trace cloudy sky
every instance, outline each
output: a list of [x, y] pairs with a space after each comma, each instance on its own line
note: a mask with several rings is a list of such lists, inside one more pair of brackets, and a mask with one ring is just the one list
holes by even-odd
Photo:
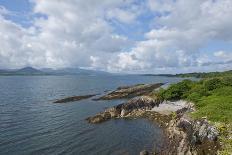
[[27, 66], [31, 66], [39, 68], [52, 68], [79, 67], [113, 72], [134, 73], [174, 73], [200, 71], [219, 71], [232, 69], [232, 0], [0, 0], [0, 68], [18, 68]]

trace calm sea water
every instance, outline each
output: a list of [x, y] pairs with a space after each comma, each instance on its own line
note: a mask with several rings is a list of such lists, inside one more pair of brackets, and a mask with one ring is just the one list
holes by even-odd
[[93, 101], [90, 99], [64, 104], [53, 104], [52, 102], [56, 99], [74, 95], [83, 95], [95, 93], [101, 93], [107, 90], [112, 90], [119, 86], [141, 83], [148, 83], [165, 82], [172, 83], [182, 80], [178, 78], [158, 77], [151, 77], [130, 75], [126, 76], [114, 76], [109, 75], [105, 76], [16, 76], [0, 77], [0, 155], [19, 155], [42, 154], [55, 155], [62, 154], [69, 155], [73, 154], [78, 155], [103, 155], [114, 154], [112, 155], [124, 154], [137, 155], [142, 149], [152, 150], [155, 146], [159, 148], [163, 141], [163, 137], [162, 130], [155, 124], [143, 119], [131, 120], [125, 120], [121, 119], [109, 121], [98, 125], [89, 124], [84, 119], [103, 110], [107, 107], [113, 106], [122, 102], [122, 100], [106, 101]]

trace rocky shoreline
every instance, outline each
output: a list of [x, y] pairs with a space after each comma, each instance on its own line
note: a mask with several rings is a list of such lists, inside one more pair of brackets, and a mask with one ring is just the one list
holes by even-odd
[[172, 154], [185, 155], [210, 154], [215, 154], [220, 147], [218, 140], [219, 133], [215, 127], [209, 124], [209, 123], [206, 119], [198, 120], [194, 120], [188, 116], [188, 112], [195, 110], [193, 104], [187, 102], [181, 101], [176, 102], [162, 101], [157, 98], [152, 97], [148, 96], [140, 96], [131, 99], [123, 103], [113, 107], [109, 108], [104, 111], [86, 119], [90, 123], [96, 124], [97, 123], [101, 123], [110, 119], [129, 118], [146, 118], [159, 124], [164, 130], [165, 134], [167, 138], [166, 143], [164, 147], [161, 151], [153, 152], [142, 151], [140, 154], [167, 154], [174, 155]]
[[[184, 101], [164, 101], [155, 95], [151, 95], [153, 91], [163, 85], [163, 83], [159, 83], [155, 84], [139, 84], [131, 86], [118, 87], [117, 89], [107, 94], [92, 100], [105, 100], [120, 99], [124, 98], [129, 99], [123, 103], [107, 109], [93, 116], [86, 118], [87, 122], [94, 124], [101, 123], [108, 120], [112, 119], [133, 118], [145, 118], [159, 124], [159, 125], [163, 130], [166, 136], [166, 142], [162, 150], [151, 152], [144, 150], [140, 152], [140, 155], [158, 154], [171, 155], [175, 154], [182, 155], [199, 155], [209, 154], [211, 155], [216, 154], [220, 147], [218, 139], [219, 134], [218, 129], [213, 126], [205, 119], [199, 120], [195, 120], [188, 116], [189, 112], [195, 111], [194, 104]], [[95, 96], [98, 94], [91, 94], [93, 95], [75, 96], [69, 97], [59, 100], [57, 100], [53, 103], [64, 103], [82, 100], [83, 99], [87, 99]]]

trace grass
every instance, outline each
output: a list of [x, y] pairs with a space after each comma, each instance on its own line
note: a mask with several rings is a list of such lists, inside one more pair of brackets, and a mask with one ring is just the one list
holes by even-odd
[[223, 146], [223, 150], [219, 151], [219, 154], [227, 155], [232, 154], [232, 76], [221, 77], [211, 78], [206, 78], [199, 81], [195, 81], [185, 80], [176, 84], [172, 84], [166, 89], [161, 89], [154, 94], [159, 98], [163, 100], [178, 100], [182, 99], [190, 101], [194, 103], [197, 110], [189, 115], [196, 119], [200, 119], [206, 117], [211, 123], [216, 124], [220, 124], [218, 127], [221, 133], [219, 139]]
[[164, 100], [177, 100], [182, 99], [190, 101], [194, 103], [196, 107], [197, 111], [191, 114], [194, 118], [198, 118], [207, 117], [209, 121], [218, 122], [225, 122], [232, 123], [232, 88], [231, 84], [232, 82], [231, 78], [212, 78], [210, 79], [206, 79], [199, 81], [195, 81], [185, 80], [176, 84], [171, 85], [171, 86], [166, 89], [162, 89], [157, 93], [157, 97], [158, 96]]
[[[208, 120], [215, 122], [232, 122], [232, 96], [223, 96], [209, 95], [211, 96], [203, 97], [195, 104], [197, 108], [197, 111], [193, 113], [192, 114], [192, 115], [194, 118], [198, 118], [207, 117]], [[232, 89], [231, 90], [232, 92]]]

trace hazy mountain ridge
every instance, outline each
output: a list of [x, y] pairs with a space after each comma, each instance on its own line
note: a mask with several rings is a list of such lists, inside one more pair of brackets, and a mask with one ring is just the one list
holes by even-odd
[[17, 69], [0, 69], [0, 75], [10, 76], [19, 75], [105, 75], [110, 74], [110, 73], [102, 71], [98, 71], [82, 69], [78, 68], [71, 68], [55, 69], [48, 68], [38, 69], [31, 67], [23, 67], [25, 68]]

